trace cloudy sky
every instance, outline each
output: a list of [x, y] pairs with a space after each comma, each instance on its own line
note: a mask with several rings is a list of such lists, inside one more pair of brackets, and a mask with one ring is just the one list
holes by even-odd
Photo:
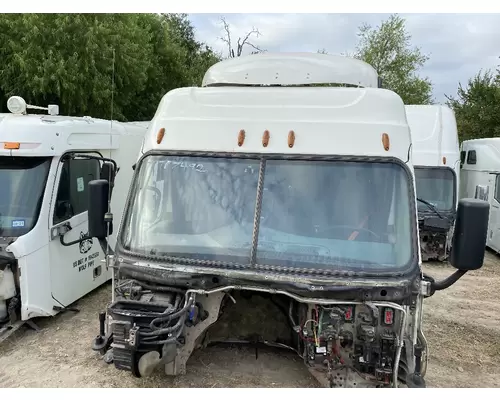
[[[431, 58], [419, 74], [429, 77], [433, 83], [435, 99], [439, 102], [445, 102], [445, 94], [455, 95], [460, 81], [465, 85], [468, 79], [482, 69], [494, 69], [500, 62], [500, 14], [401, 14], [406, 20], [407, 31], [412, 35], [412, 44], [421, 48]], [[364, 22], [376, 26], [390, 14], [225, 14], [226, 21], [230, 24], [233, 37], [242, 36], [254, 27], [258, 28], [262, 35], [252, 42], [268, 51], [308, 51], [315, 52], [319, 49], [324, 49], [333, 55], [353, 51], [357, 40], [357, 27]], [[218, 38], [223, 34], [219, 14], [190, 14], [190, 18], [196, 28], [198, 39], [227, 54], [225, 44]]]

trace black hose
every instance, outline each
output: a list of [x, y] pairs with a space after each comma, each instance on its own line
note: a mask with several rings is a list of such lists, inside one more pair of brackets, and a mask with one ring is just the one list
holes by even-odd
[[152, 341], [144, 341], [149, 345], [162, 345], [166, 344], [175, 343], [179, 340], [178, 339], [182, 333], [182, 329], [180, 329], [175, 335], [169, 338], [164, 340]]
[[140, 336], [146, 337], [159, 336], [161, 335], [170, 333], [177, 329], [181, 327], [184, 322], [186, 318], [186, 314], [182, 315], [181, 315], [177, 323], [174, 325], [170, 327], [163, 328], [150, 332], [145, 332], [139, 331]]
[[178, 311], [171, 314], [168, 314], [159, 316], [151, 321], [150, 325], [151, 329], [163, 329], [155, 324], [159, 323], [171, 321], [187, 311], [189, 307], [193, 304], [194, 300], [191, 296], [183, 308]]

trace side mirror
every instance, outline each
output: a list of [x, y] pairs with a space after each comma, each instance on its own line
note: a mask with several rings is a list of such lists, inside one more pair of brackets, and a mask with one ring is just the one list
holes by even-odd
[[109, 180], [111, 184], [115, 181], [114, 180], [116, 173], [114, 166], [111, 162], [103, 162], [100, 173], [100, 179]]
[[[88, 219], [88, 236], [93, 238], [94, 237], [98, 239], [104, 239], [107, 237], [108, 229], [108, 224], [104, 217], [108, 211], [108, 202], [109, 188], [110, 186], [108, 180], [101, 179], [99, 180], [94, 180], [89, 182], [88, 187], [89, 196]], [[112, 234], [111, 229], [109, 229], [109, 234]]]
[[484, 261], [484, 257], [487, 237], [489, 214], [489, 203], [483, 200], [468, 198], [459, 201], [452, 245], [450, 256], [450, 264], [460, 271], [465, 271], [476, 270], [482, 267]]
[[114, 182], [117, 171], [115, 171], [114, 165], [110, 162], [104, 162], [101, 167], [100, 174], [100, 179], [103, 180], [108, 180], [110, 184], [110, 187], [111, 193], [114, 186]]

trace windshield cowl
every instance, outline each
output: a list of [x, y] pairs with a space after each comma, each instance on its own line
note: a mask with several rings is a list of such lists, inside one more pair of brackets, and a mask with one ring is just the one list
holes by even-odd
[[145, 261], [135, 260], [118, 250], [116, 260], [122, 260], [113, 267], [120, 270], [120, 279], [130, 278], [189, 289], [211, 290], [229, 286], [239, 289], [261, 287], [267, 289], [284, 290], [310, 297], [331, 297], [341, 299], [348, 299], [396, 301], [405, 299], [415, 290], [419, 280], [419, 273], [418, 268], [408, 275], [394, 274], [390, 277], [384, 275], [358, 276], [348, 272], [338, 274], [334, 277], [311, 275], [267, 273], [260, 271], [226, 268], [210, 267], [195, 265], [163, 264], [152, 260]]

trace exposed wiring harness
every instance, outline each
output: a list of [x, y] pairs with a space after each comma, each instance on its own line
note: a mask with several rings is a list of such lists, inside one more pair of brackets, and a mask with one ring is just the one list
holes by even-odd
[[186, 298], [185, 294], [185, 290], [173, 287], [160, 286], [133, 279], [128, 279], [119, 283], [115, 288], [116, 292], [133, 302], [140, 299], [143, 294], [158, 292], [169, 293], [175, 296], [173, 300], [172, 304], [168, 305], [163, 312], [159, 314], [150, 322], [149, 326], [143, 327], [139, 329], [138, 333], [143, 343], [149, 345], [161, 345], [173, 343], [179, 343], [179, 339], [183, 332], [183, 328], [191, 308], [195, 305], [195, 293]]
[[[160, 315], [151, 321], [149, 327], [152, 331], [139, 331], [140, 338], [145, 344], [164, 345], [164, 344], [177, 343], [183, 331], [183, 327], [190, 308], [194, 305], [194, 297], [190, 296], [180, 310], [179, 307], [181, 296], [177, 296], [173, 306], [169, 307]], [[158, 337], [167, 335], [167, 339], [160, 339]]]

